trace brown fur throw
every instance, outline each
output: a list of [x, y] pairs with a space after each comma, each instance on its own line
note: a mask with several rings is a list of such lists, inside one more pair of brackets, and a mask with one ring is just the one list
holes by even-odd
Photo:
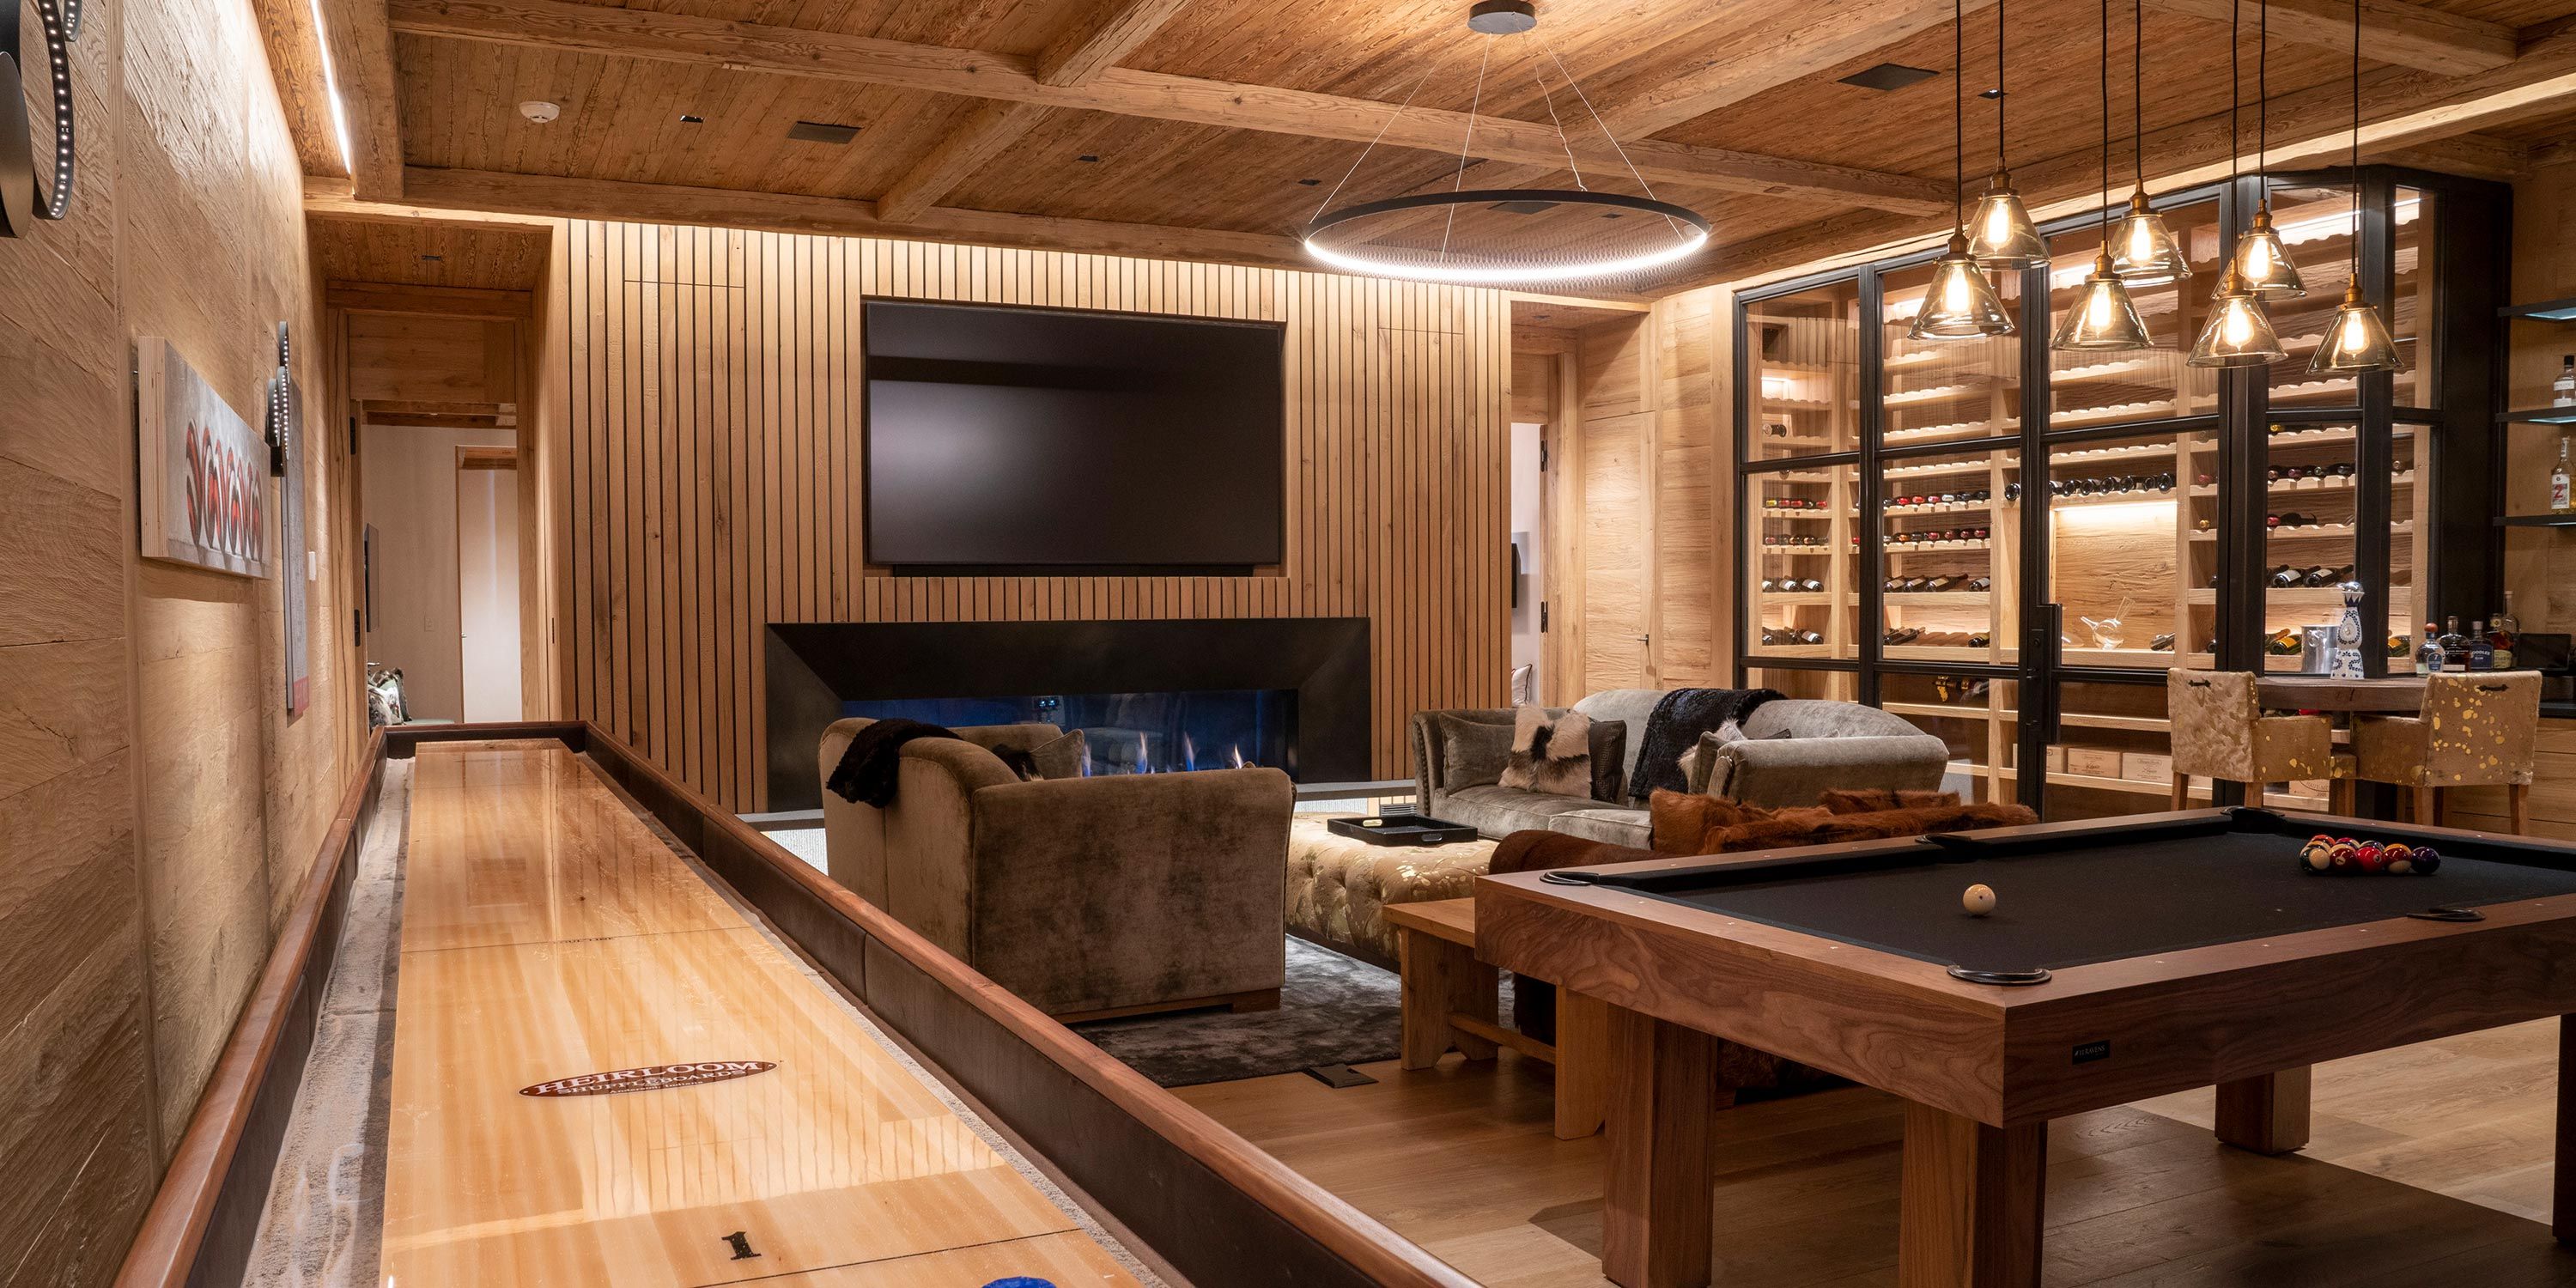
[[2022, 805], [1958, 804], [1954, 794], [1863, 792], [1827, 794], [1864, 799], [1875, 797], [1930, 797], [1930, 802], [1862, 812], [1836, 812], [1832, 802], [1814, 807], [1766, 810], [1723, 799], [1659, 791], [1650, 802], [1652, 843], [1656, 852], [1667, 855], [1706, 855], [2024, 825], [2038, 822], [2037, 815]]
[[1550, 722], [1540, 707], [1525, 706], [1516, 709], [1513, 742], [1498, 784], [1505, 788], [1576, 797], [1591, 797], [1594, 785], [1590, 749], [1590, 720], [1581, 712], [1569, 711]]

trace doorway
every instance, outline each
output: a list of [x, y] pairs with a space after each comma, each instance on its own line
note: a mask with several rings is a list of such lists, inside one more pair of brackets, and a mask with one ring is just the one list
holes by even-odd
[[455, 476], [457, 596], [462, 719], [469, 722], [514, 721], [522, 718], [518, 486], [518, 462], [515, 448], [458, 447]]

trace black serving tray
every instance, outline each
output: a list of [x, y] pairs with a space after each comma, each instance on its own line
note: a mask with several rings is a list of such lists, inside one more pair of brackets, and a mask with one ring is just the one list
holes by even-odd
[[1333, 818], [1326, 821], [1334, 833], [1376, 845], [1395, 846], [1433, 846], [1476, 840], [1479, 835], [1476, 828], [1409, 813], [1392, 813], [1384, 815], [1355, 818]]

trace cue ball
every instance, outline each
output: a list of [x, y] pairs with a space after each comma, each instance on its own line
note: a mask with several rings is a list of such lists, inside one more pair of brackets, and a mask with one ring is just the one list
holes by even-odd
[[1985, 916], [1993, 911], [1997, 902], [1995, 892], [1986, 884], [1973, 884], [1963, 892], [1962, 905], [1966, 913], [1972, 916]]

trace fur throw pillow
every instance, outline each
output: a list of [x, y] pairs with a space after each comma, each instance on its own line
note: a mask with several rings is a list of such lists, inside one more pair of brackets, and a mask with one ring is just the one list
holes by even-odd
[[1502, 787], [1548, 794], [1590, 798], [1594, 788], [1590, 746], [1590, 720], [1583, 713], [1571, 710], [1551, 721], [1540, 707], [1522, 706], [1516, 710], [1512, 744], [1498, 783]]
[[[1650, 801], [1650, 842], [1656, 852], [1671, 855], [1706, 855], [2025, 825], [2039, 821], [2035, 813], [2017, 804], [1932, 804], [1839, 814], [1825, 805], [1767, 810], [1716, 797], [1659, 790]], [[1904, 793], [1908, 796], [1941, 796], [1946, 793]]]
[[1932, 790], [1850, 789], [1835, 789], [1820, 793], [1819, 804], [1830, 813], [1839, 815], [1878, 812], [1896, 809], [1916, 809], [1960, 806], [1961, 800], [1958, 793]]

